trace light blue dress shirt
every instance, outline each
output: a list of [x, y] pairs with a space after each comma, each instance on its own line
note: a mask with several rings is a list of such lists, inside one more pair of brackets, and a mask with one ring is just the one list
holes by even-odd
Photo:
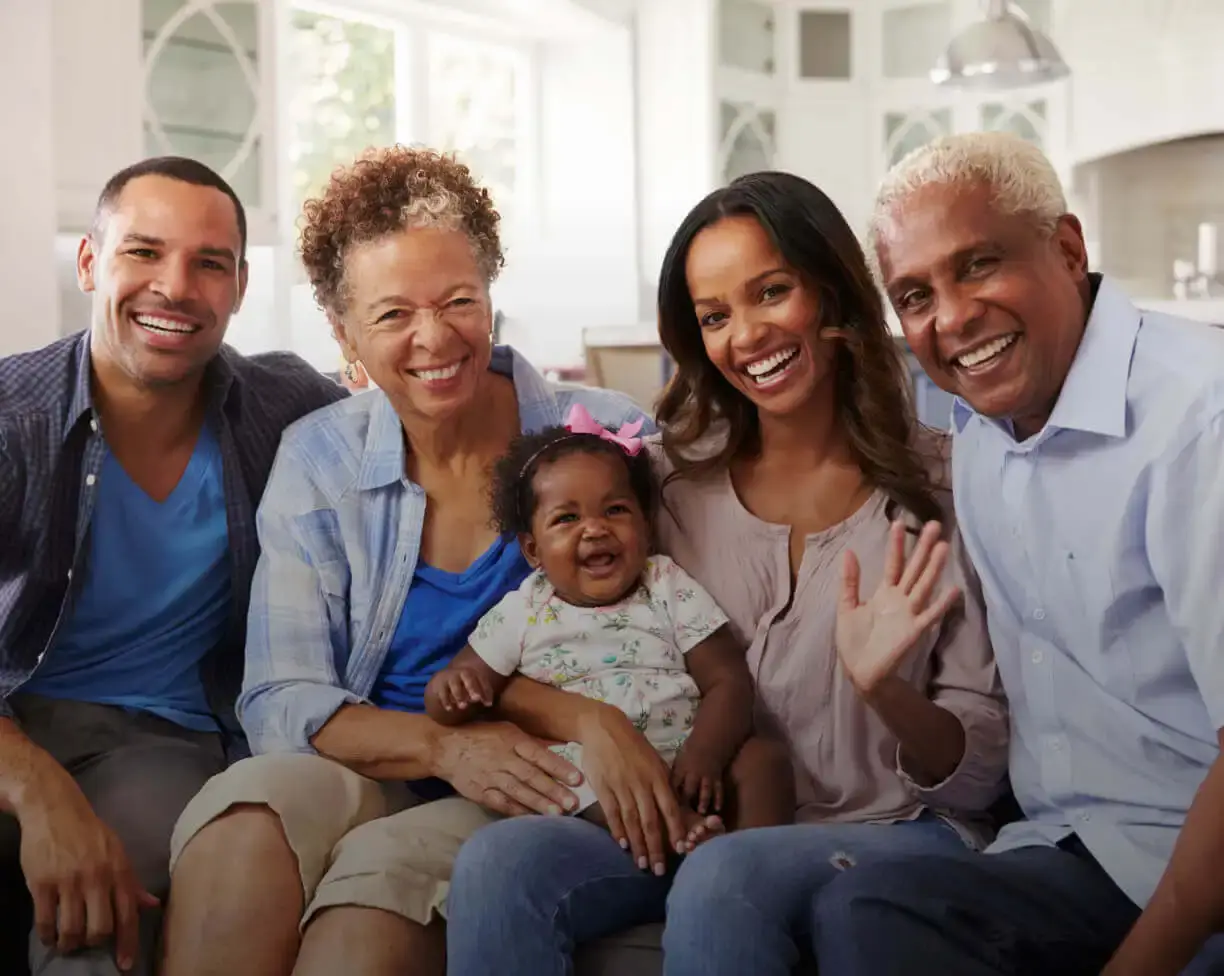
[[[367, 703], [393, 638], [418, 561], [426, 501], [424, 490], [406, 477], [402, 428], [393, 407], [382, 392], [374, 391], [321, 408], [287, 428], [256, 518], [261, 554], [255, 572], [248, 625], [246, 668], [237, 712], [254, 753], [314, 751], [309, 739], [346, 703]], [[614, 428], [644, 415], [628, 397], [612, 391], [550, 384], [510, 347], [496, 347], [490, 368], [514, 379], [522, 430], [527, 432], [562, 423], [572, 403], [582, 403], [600, 423]]]
[[1074, 832], [1124, 892], [1142, 908], [1164, 871], [1196, 791], [1219, 753], [1216, 733], [1224, 724], [1224, 330], [1135, 308], [1107, 278], [1101, 282], [1080, 348], [1050, 419], [1037, 435], [1017, 444], [1009, 424], [983, 418], [960, 400], [953, 406], [955, 506], [965, 543], [982, 579], [991, 639], [1011, 706], [1011, 783], [1028, 820], [1006, 827], [990, 851], [1057, 842]]

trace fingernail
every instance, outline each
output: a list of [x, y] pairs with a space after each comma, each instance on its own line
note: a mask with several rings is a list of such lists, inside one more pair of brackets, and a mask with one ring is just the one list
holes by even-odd
[[657, 876], [663, 876], [666, 872], [666, 866], [662, 863], [656, 863], [654, 866], [654, 874]]
[[621, 848], [625, 850], [629, 849], [629, 844], [626, 838], [619, 838], [618, 842]]
[[640, 869], [645, 870], [648, 868], [649, 863], [647, 858], [643, 856], [638, 858], [637, 864]]
[[581, 782], [581, 774], [575, 773], [570, 775], [568, 782], [573, 785], [579, 785]]
[[549, 806], [549, 814], [555, 816], [559, 816], [562, 812], [562, 810], [554, 804]]
[[572, 798], [567, 798], [564, 802], [565, 810], [572, 810], [576, 805], [576, 800]]

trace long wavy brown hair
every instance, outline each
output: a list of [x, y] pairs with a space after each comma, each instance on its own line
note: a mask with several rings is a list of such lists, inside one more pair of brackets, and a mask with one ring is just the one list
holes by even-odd
[[[818, 296], [821, 319], [812, 327], [837, 329], [834, 375], [837, 409], [852, 452], [867, 481], [883, 491], [891, 503], [923, 521], [943, 519], [926, 459], [915, 444], [918, 425], [907, 368], [887, 325], [882, 300], [857, 239], [840, 211], [820, 189], [800, 177], [778, 171], [746, 175], [709, 194], [689, 213], [676, 232], [664, 258], [658, 290], [659, 335], [676, 368], [655, 409], [664, 447], [675, 469], [673, 477], [703, 478], [726, 469], [732, 459], [758, 454], [761, 444], [759, 418], [755, 405], [732, 386], [708, 358], [686, 279], [686, 261], [693, 239], [704, 228], [730, 216], [751, 215], [763, 226], [784, 260]], [[715, 453], [691, 450], [719, 423], [726, 424], [726, 438]]]

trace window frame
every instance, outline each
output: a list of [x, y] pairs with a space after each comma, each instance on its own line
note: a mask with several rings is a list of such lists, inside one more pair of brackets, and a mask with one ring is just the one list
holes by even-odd
[[[513, 220], [505, 223], [505, 236], [515, 244], [539, 234], [542, 174], [540, 56], [532, 35], [523, 28], [490, 15], [450, 9], [425, 0], [291, 0], [286, 5], [284, 21], [287, 28], [292, 11], [301, 10], [335, 18], [363, 22], [395, 33], [395, 137], [400, 143], [429, 145], [430, 39], [434, 37], [482, 49], [513, 65], [519, 77], [515, 98], [516, 150]], [[286, 241], [296, 242], [297, 201], [293, 198], [289, 142], [285, 140], [280, 162], [283, 186], [287, 186], [284, 228]], [[283, 108], [289, 93], [284, 86], [278, 107]]]

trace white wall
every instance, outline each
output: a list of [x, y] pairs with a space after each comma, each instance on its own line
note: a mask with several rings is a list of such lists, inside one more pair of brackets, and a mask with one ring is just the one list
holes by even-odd
[[633, 37], [628, 25], [606, 22], [565, 39], [545, 42], [540, 48], [540, 135], [539, 212], [535, 229], [507, 247], [505, 277], [497, 286], [496, 302], [516, 324], [513, 330], [526, 355], [541, 367], [575, 364], [582, 360], [582, 331], [585, 327], [626, 324], [637, 320], [638, 278]]
[[53, 78], [52, 11], [49, 3], [1, 0], [0, 11], [0, 135], [4, 145], [0, 152], [0, 293], [5, 311], [0, 314], [0, 356], [34, 348], [56, 339], [59, 328], [59, 303], [54, 261], [56, 217], [51, 83]]
[[1224, 4], [1217, 0], [1067, 0], [1059, 5], [1058, 39], [1064, 56], [1072, 69], [1070, 133], [1071, 156], [1076, 163], [1151, 143], [1224, 128], [1224, 60], [1221, 56], [1221, 43], [1224, 39]]
[[[827, 91], [815, 85], [787, 92], [780, 109], [776, 168], [792, 172], [807, 179], [823, 190], [839, 208], [854, 231], [861, 235], [865, 233], [876, 188], [870, 148], [873, 144], [870, 126], [877, 121], [876, 115], [867, 110], [868, 98], [847, 85], [844, 90]], [[837, 151], [830, 152], [830, 142], [837, 146]]]
[[694, 204], [718, 184], [713, 149], [717, 145], [713, 71], [714, 54], [712, 5], [706, 0], [652, 0], [640, 4], [636, 15], [637, 57], [640, 244], [642, 284], [641, 318], [654, 321], [654, 290], [665, 251], [679, 223]]

